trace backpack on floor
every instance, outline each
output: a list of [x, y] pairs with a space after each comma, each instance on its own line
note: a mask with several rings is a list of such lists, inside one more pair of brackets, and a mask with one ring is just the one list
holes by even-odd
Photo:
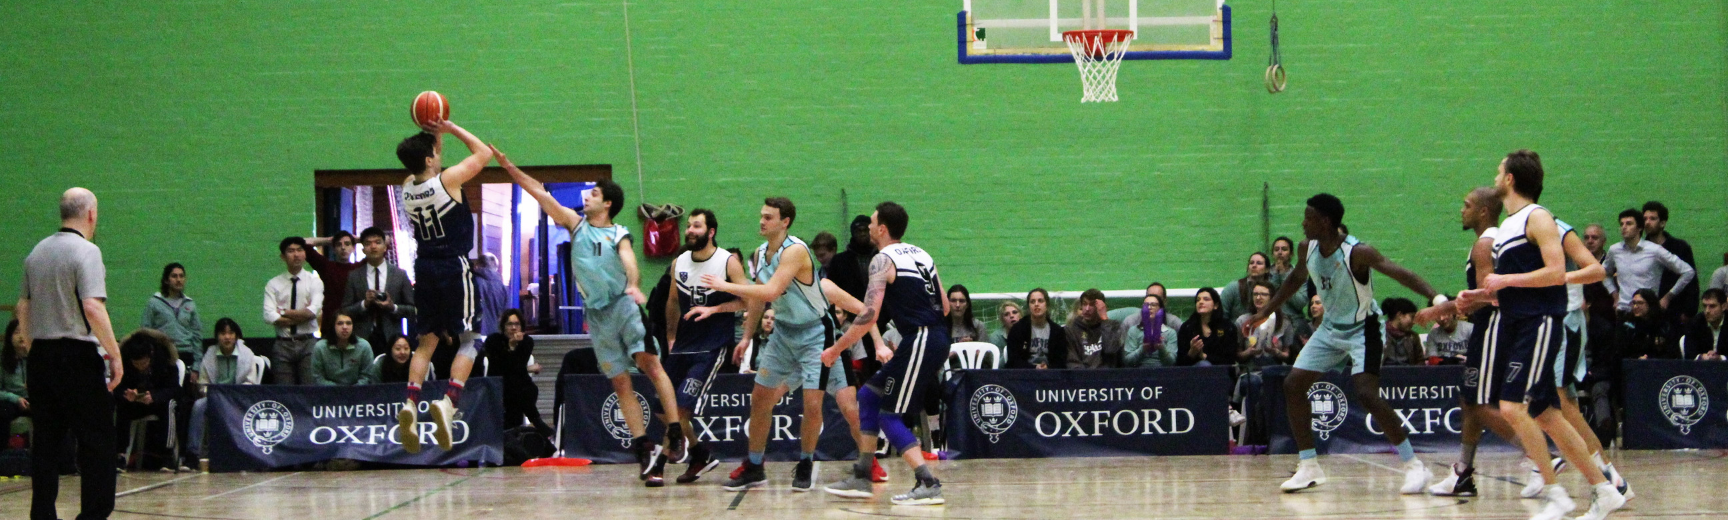
[[503, 462], [505, 466], [519, 466], [527, 460], [551, 456], [554, 450], [550, 442], [545, 435], [540, 434], [531, 424], [505, 430], [503, 444], [504, 453]]
[[24, 449], [8, 449], [0, 452], [0, 477], [10, 477], [26, 475], [30, 474], [31, 460], [29, 452]]

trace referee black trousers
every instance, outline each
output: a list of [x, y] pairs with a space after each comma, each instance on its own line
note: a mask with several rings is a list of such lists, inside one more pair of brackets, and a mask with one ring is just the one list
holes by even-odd
[[55, 506], [59, 491], [58, 469], [69, 430], [77, 442], [77, 461], [81, 483], [81, 511], [77, 519], [106, 519], [113, 512], [115, 505], [116, 477], [116, 455], [113, 399], [105, 383], [105, 364], [95, 343], [77, 340], [35, 340], [28, 361], [27, 389], [32, 408], [35, 446], [32, 452], [32, 520], [53, 520], [57, 518]]

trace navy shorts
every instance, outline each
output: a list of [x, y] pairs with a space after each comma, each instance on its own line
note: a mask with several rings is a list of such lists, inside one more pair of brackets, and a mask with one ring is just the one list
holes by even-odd
[[1503, 401], [1521, 402], [1527, 405], [1530, 416], [1534, 417], [1559, 404], [1553, 367], [1564, 341], [1563, 315], [1543, 315], [1520, 317], [1507, 316], [1497, 312], [1489, 321], [1489, 330], [1483, 346], [1484, 358], [1493, 359], [1492, 372], [1483, 375], [1477, 390], [1484, 403]]
[[663, 367], [668, 375], [675, 390], [678, 408], [692, 410], [693, 415], [700, 416], [703, 412], [703, 403], [702, 396], [707, 392], [720, 369], [722, 355], [730, 349], [722, 347], [717, 349], [697, 349], [690, 351], [676, 351], [662, 358]]
[[1496, 313], [1495, 308], [1489, 307], [1477, 311], [1471, 314], [1470, 321], [1473, 325], [1472, 332], [1468, 340], [1462, 393], [1464, 401], [1469, 404], [1476, 405], [1489, 404], [1495, 401], [1485, 394], [1481, 384], [1482, 374], [1492, 374], [1495, 360], [1484, 357], [1484, 349], [1491, 322]]
[[468, 260], [462, 257], [450, 258], [417, 258], [414, 265], [415, 273], [414, 297], [418, 315], [416, 322], [418, 334], [438, 333], [459, 341], [463, 334], [476, 331], [477, 307], [477, 297]]
[[950, 338], [946, 327], [920, 327], [908, 331], [902, 330], [902, 339], [892, 358], [871, 379], [867, 385], [881, 394], [881, 410], [886, 413], [901, 414], [924, 407], [924, 396], [926, 392], [935, 391], [939, 376], [947, 360], [950, 346]]

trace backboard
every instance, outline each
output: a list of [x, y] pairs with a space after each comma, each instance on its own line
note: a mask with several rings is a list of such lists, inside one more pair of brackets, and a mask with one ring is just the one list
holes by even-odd
[[1105, 28], [1134, 30], [1137, 35], [1123, 60], [1170, 59], [1197, 59], [1226, 60], [1231, 57], [1230, 8], [1220, 0], [962, 0], [962, 9], [957, 18], [958, 60], [962, 64], [1007, 63], [1072, 63], [1073, 59], [1062, 37], [1062, 32], [1096, 27], [1083, 27], [1083, 16], [1100, 17], [1093, 9], [1102, 3]]

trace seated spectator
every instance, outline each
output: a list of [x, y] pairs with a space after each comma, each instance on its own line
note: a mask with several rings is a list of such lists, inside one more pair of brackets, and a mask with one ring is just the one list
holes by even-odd
[[1622, 359], [1678, 359], [1682, 356], [1671, 340], [1672, 335], [1668, 325], [1668, 321], [1664, 318], [1654, 289], [1646, 288], [1635, 293], [1632, 300], [1630, 317], [1623, 322], [1619, 335], [1619, 345]]
[[1004, 301], [998, 308], [999, 328], [989, 334], [988, 342], [999, 347], [1006, 347], [1007, 332], [1021, 319], [1022, 311], [1021, 307], [1018, 303], [1011, 301]]
[[[173, 345], [166, 335], [151, 329], [141, 329], [122, 339], [121, 352], [125, 368], [119, 383], [112, 391], [116, 404], [116, 447], [123, 453], [131, 438], [132, 422], [153, 416], [158, 420], [147, 422], [141, 455], [140, 465], [149, 471], [171, 464], [168, 447], [169, 403], [179, 396], [178, 371], [174, 365], [162, 362], [166, 353], [173, 351]], [[124, 468], [129, 461], [121, 460], [119, 467]]]
[[1220, 307], [1227, 320], [1232, 320], [1237, 316], [1244, 314], [1251, 305], [1251, 289], [1256, 282], [1270, 280], [1269, 270], [1270, 264], [1268, 257], [1263, 253], [1257, 252], [1250, 255], [1246, 271], [1246, 276], [1222, 287], [1220, 291]]
[[185, 292], [186, 280], [186, 270], [180, 263], [171, 263], [164, 267], [160, 283], [160, 290], [148, 300], [142, 319], [142, 327], [160, 331], [169, 337], [175, 346], [178, 358], [187, 364], [189, 378], [195, 383], [204, 349], [201, 322], [196, 304]]
[[413, 344], [406, 336], [399, 335], [388, 342], [389, 348], [386, 353], [375, 357], [373, 363], [368, 368], [366, 377], [370, 384], [403, 383], [408, 381], [409, 368], [412, 360]]
[[1307, 297], [1306, 320], [1298, 320], [1295, 325], [1297, 339], [1297, 343], [1290, 348], [1290, 359], [1294, 360], [1298, 358], [1302, 348], [1320, 326], [1324, 319], [1325, 309], [1321, 296], [1316, 294]]
[[[1165, 324], [1164, 317], [1168, 314], [1163, 303], [1163, 298], [1155, 294], [1148, 294], [1144, 298], [1136, 324], [1132, 326], [1124, 325], [1123, 368], [1144, 368], [1174, 366], [1177, 341], [1177, 330]], [[1148, 330], [1141, 325], [1149, 323], [1158, 324], [1155, 330]]]
[[[1299, 341], [1295, 320], [1282, 312], [1274, 311], [1267, 320], [1253, 330], [1251, 335], [1241, 337], [1237, 352], [1237, 361], [1247, 364], [1256, 372], [1265, 367], [1291, 363], [1290, 346]], [[1236, 330], [1242, 330], [1255, 313], [1269, 302], [1277, 287], [1269, 279], [1254, 283], [1251, 304], [1246, 313], [1235, 319]]]
[[354, 335], [354, 326], [352, 317], [338, 311], [334, 324], [333, 337], [319, 340], [314, 346], [310, 374], [310, 383], [322, 386], [350, 386], [358, 384], [371, 384], [365, 377], [373, 357], [371, 345], [365, 340]]
[[1418, 334], [1414, 332], [1414, 316], [1418, 309], [1412, 301], [1404, 298], [1392, 297], [1383, 301], [1381, 306], [1383, 314], [1384, 350], [1382, 365], [1386, 366], [1403, 365], [1421, 365], [1425, 363], [1424, 352]]
[[1713, 272], [1706, 289], [1720, 289], [1728, 292], [1728, 253], [1725, 253], [1723, 257], [1724, 264]]
[[[1273, 240], [1272, 251], [1273, 264], [1267, 273], [1274, 287], [1281, 287], [1285, 280], [1294, 269], [1293, 258], [1295, 247], [1293, 240], [1286, 236], [1279, 236]], [[1309, 295], [1308, 284], [1304, 284], [1303, 288], [1285, 302], [1282, 312], [1291, 318], [1292, 323], [1300, 321], [1297, 317], [1302, 316], [1305, 310]]]
[[1027, 317], [1017, 322], [1009, 331], [1006, 342], [1005, 368], [1057, 369], [1066, 368], [1067, 355], [1051, 355], [1051, 353], [1065, 353], [1069, 350], [1067, 334], [1063, 327], [1050, 320], [1048, 292], [1041, 288], [1035, 288], [1027, 294]]
[[1425, 342], [1425, 352], [1430, 364], [1447, 365], [1459, 365], [1465, 362], [1470, 337], [1476, 326], [1469, 322], [1460, 322], [1456, 314], [1447, 314], [1439, 319], [1428, 333]]
[[31, 415], [27, 389], [27, 358], [29, 354], [29, 347], [19, 329], [18, 319], [13, 319], [6, 325], [3, 350], [0, 350], [0, 451], [8, 450], [9, 425], [20, 417], [27, 417]]
[[1701, 297], [1702, 311], [1698, 317], [1691, 322], [1690, 330], [1686, 336], [1685, 359], [1720, 361], [1725, 360], [1724, 355], [1725, 346], [1720, 335], [1724, 319], [1725, 292], [1721, 289], [1712, 288], [1705, 290]]
[[[216, 345], [209, 347], [202, 356], [201, 374], [205, 374], [200, 381], [199, 395], [191, 408], [187, 446], [188, 457], [193, 458], [202, 454], [206, 423], [208, 386], [213, 384], [256, 385], [261, 383], [261, 372], [257, 365], [262, 361], [243, 343], [241, 329], [237, 322], [229, 318], [221, 318], [216, 323], [214, 329]], [[183, 464], [190, 467], [195, 464]]]
[[[1132, 338], [1134, 338], [1144, 330], [1141, 323], [1144, 305], [1144, 300], [1141, 308], [1134, 308], [1118, 309], [1110, 314], [1123, 323], [1125, 341], [1125, 347], [1134, 347]], [[1165, 288], [1160, 282], [1154, 282], [1147, 287], [1145, 296], [1157, 296], [1160, 303], [1160, 309], [1168, 309], [1168, 299]], [[1180, 329], [1182, 321], [1172, 313], [1165, 312], [1165, 325], [1174, 330]]]
[[969, 291], [963, 285], [955, 284], [950, 287], [947, 297], [951, 306], [948, 314], [949, 322], [949, 334], [953, 343], [979, 341], [984, 338], [984, 323], [974, 317]]
[[1236, 329], [1224, 315], [1218, 304], [1220, 300], [1218, 292], [1210, 287], [1203, 287], [1196, 293], [1195, 310], [1178, 331], [1178, 351], [1176, 359], [1176, 366], [1233, 366], [1239, 342]]
[[[1171, 301], [1167, 293], [1167, 288], [1160, 282], [1155, 281], [1148, 286], [1146, 292], [1147, 295], [1157, 295], [1160, 299], [1166, 309], [1170, 308]], [[1183, 323], [1182, 319], [1172, 312], [1166, 312], [1166, 325], [1173, 329], [1179, 330]]]
[[552, 436], [553, 430], [542, 419], [537, 406], [539, 392], [529, 372], [529, 361], [534, 351], [534, 339], [525, 334], [520, 310], [508, 309], [503, 312], [499, 328], [501, 332], [487, 336], [483, 350], [489, 365], [488, 376], [502, 377], [503, 389], [504, 424], [507, 429], [524, 424], [524, 416], [541, 435]]
[[1121, 323], [1107, 318], [1107, 311], [1104, 294], [1101, 290], [1094, 288], [1083, 292], [1079, 301], [1077, 314], [1064, 327], [1067, 336], [1069, 349], [1066, 354], [1068, 368], [1118, 368], [1122, 367], [1123, 331]]

